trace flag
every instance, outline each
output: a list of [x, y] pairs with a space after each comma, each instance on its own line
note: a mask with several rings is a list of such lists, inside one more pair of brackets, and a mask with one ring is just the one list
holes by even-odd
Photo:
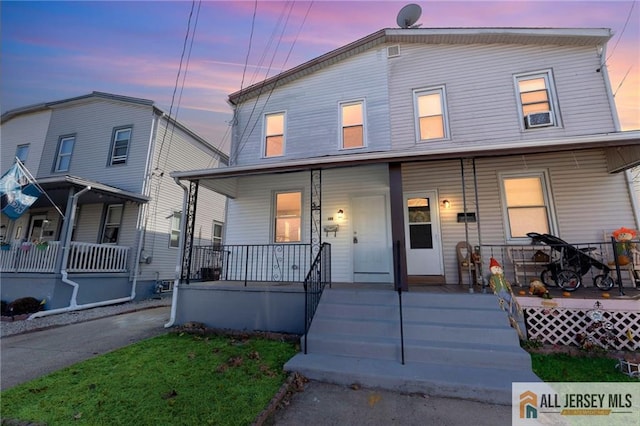
[[35, 202], [42, 193], [33, 180], [27, 175], [18, 162], [16, 162], [0, 179], [0, 191], [1, 201], [0, 206], [2, 212], [12, 219], [17, 219]]

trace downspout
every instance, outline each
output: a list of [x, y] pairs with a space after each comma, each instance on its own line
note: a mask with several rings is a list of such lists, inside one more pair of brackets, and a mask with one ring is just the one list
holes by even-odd
[[184, 192], [181, 219], [181, 230], [179, 240], [179, 247], [176, 264], [175, 276], [173, 288], [172, 301], [169, 322], [164, 325], [165, 329], [171, 327], [174, 325], [176, 318], [177, 305], [178, 297], [178, 293], [182, 271], [182, 259], [184, 251], [184, 243], [186, 227], [186, 221], [185, 219], [187, 211], [187, 204], [189, 196], [189, 188], [182, 184], [179, 179], [174, 177], [174, 181], [181, 187], [182, 187]]
[[28, 317], [29, 320], [36, 318], [72, 311], [87, 309], [95, 307], [127, 302], [133, 299], [128, 297], [103, 301], [80, 305], [77, 304], [77, 296], [79, 284], [69, 279], [68, 274], [66, 269], [68, 260], [73, 226], [75, 219], [75, 215], [78, 198], [86, 192], [91, 190], [91, 186], [88, 186], [77, 193], [73, 195], [69, 215], [69, 221], [65, 238], [65, 243], [63, 247], [63, 256], [60, 270], [63, 282], [73, 287], [73, 290], [69, 305], [67, 307], [37, 312]]

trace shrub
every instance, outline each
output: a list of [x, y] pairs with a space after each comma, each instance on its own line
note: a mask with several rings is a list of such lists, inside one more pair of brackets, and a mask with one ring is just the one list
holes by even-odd
[[43, 309], [44, 305], [38, 300], [32, 297], [23, 297], [15, 300], [8, 305], [7, 310], [9, 314], [13, 316], [18, 315], [34, 313], [39, 311]]

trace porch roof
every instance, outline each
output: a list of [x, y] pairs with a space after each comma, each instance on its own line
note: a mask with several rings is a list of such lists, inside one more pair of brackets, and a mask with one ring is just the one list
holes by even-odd
[[[130, 192], [116, 187], [74, 176], [66, 175], [62, 176], [55, 176], [37, 179], [37, 183], [44, 189], [49, 197], [57, 204], [65, 204], [71, 188], [82, 189], [90, 186], [92, 189], [82, 196], [78, 201], [81, 204], [118, 202], [129, 201], [140, 204], [148, 202], [150, 198], [141, 194]], [[50, 205], [50, 201], [45, 197], [40, 197], [32, 207], [42, 207]]]
[[[326, 169], [378, 163], [426, 161], [466, 158], [477, 158], [565, 151], [580, 149], [605, 148], [609, 151], [617, 151], [621, 148], [640, 145], [640, 131], [626, 131], [620, 132], [571, 137], [560, 139], [552, 139], [529, 141], [517, 141], [509, 144], [499, 143], [490, 143], [480, 146], [476, 145], [464, 147], [452, 143], [452, 147], [423, 150], [413, 150], [372, 152], [331, 155], [275, 162], [265, 159], [265, 163], [186, 171], [175, 171], [170, 174], [175, 179], [182, 179], [191, 181], [198, 180], [202, 186], [232, 198], [236, 197], [236, 178], [243, 176], [302, 171], [314, 169]], [[624, 170], [624, 168], [610, 169], [610, 173]], [[637, 161], [632, 164], [628, 164], [626, 169], [638, 163]]]

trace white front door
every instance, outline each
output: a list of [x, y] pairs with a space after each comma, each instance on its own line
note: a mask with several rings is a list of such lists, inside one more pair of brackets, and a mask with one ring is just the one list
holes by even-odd
[[404, 213], [407, 268], [408, 275], [443, 275], [443, 265], [440, 233], [438, 200], [436, 191], [424, 191], [404, 194]]
[[35, 215], [31, 217], [29, 230], [28, 235], [28, 241], [38, 241], [47, 240], [44, 234], [45, 229], [48, 226], [49, 222], [46, 215]]
[[351, 200], [353, 227], [352, 243], [354, 264], [354, 282], [393, 282], [391, 274], [392, 254], [388, 236], [387, 223], [387, 208], [385, 195], [372, 195], [368, 196], [355, 197]]

